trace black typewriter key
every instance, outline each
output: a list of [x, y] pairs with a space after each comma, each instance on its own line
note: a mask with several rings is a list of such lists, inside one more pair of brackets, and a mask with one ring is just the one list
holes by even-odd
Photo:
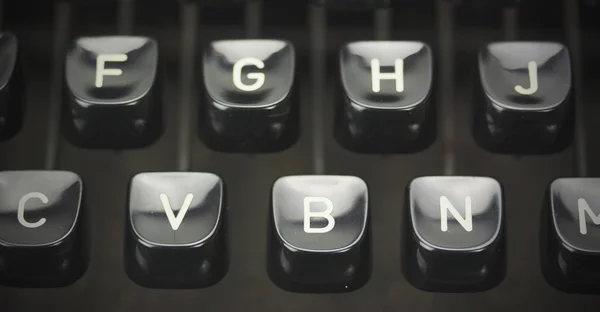
[[227, 268], [227, 260], [224, 219], [226, 206], [223, 181], [217, 176], [210, 173], [176, 172], [164, 172], [160, 173], [141, 173], [133, 177], [130, 188], [126, 241], [126, 270], [132, 280], [142, 286], [153, 288], [201, 288], [215, 284], [225, 275]]
[[160, 133], [159, 97], [158, 50], [157, 44], [152, 38], [125, 36], [116, 36], [112, 37], [83, 37], [76, 40], [69, 49], [66, 58], [66, 83], [67, 101], [65, 111], [66, 115], [64, 124], [67, 136], [76, 145], [93, 148], [127, 148], [142, 147], [154, 141]]
[[82, 183], [80, 177], [72, 172], [62, 171], [0, 171], [0, 284], [18, 287], [59, 287], [69, 285], [83, 275], [87, 265], [87, 255], [82, 220]]
[[22, 121], [22, 95], [24, 92], [22, 77], [18, 59], [18, 41], [14, 34], [7, 32], [0, 34], [0, 140], [8, 139], [14, 135], [20, 128]]
[[200, 134], [206, 144], [213, 149], [226, 152], [272, 152], [282, 150], [294, 143], [297, 133], [297, 126], [295, 108], [296, 104], [292, 97], [292, 87], [294, 82], [295, 56], [293, 47], [289, 42], [277, 40], [233, 40], [212, 42], [204, 53], [204, 84], [206, 91], [206, 99], [202, 106], [201, 113], [202, 125]]
[[403, 269], [406, 277], [411, 284], [422, 290], [438, 292], [472, 292], [488, 290], [500, 283], [504, 276], [505, 268], [505, 260], [503, 230], [503, 208], [501, 186], [496, 180], [484, 177], [422, 177], [411, 181], [407, 191], [407, 218]]
[[387, 41], [366, 41], [347, 44], [340, 51], [340, 65], [342, 92], [338, 105], [336, 125], [336, 136], [340, 142], [350, 150], [367, 153], [396, 152], [413, 152], [423, 149], [431, 144], [435, 138], [434, 108], [431, 102], [433, 61], [431, 50], [426, 43], [418, 42]]
[[542, 266], [545, 277], [550, 284], [563, 291], [575, 293], [600, 293], [600, 178], [559, 178], [551, 183], [544, 213], [544, 224], [542, 236]]
[[490, 44], [481, 50], [478, 58], [480, 84], [476, 98], [474, 120], [474, 137], [481, 146], [494, 152], [517, 153], [543, 153], [557, 151], [569, 145], [572, 138], [572, 107], [570, 100], [572, 84], [570, 58], [568, 49], [560, 43], [544, 42], [499, 42]]
[[271, 280], [280, 287], [289, 291], [314, 293], [331, 292], [345, 292], [357, 289], [365, 283], [370, 275], [368, 225], [368, 195], [366, 183], [357, 177], [347, 176], [316, 176], [289, 176], [278, 179], [274, 184], [272, 192], [271, 229], [269, 243], [268, 270]]

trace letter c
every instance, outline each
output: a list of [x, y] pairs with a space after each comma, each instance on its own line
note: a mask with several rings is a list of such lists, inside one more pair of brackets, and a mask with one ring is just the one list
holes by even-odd
[[24, 217], [24, 211], [26, 202], [31, 199], [36, 198], [40, 200], [45, 204], [47, 204], [49, 200], [43, 193], [37, 192], [32, 192], [23, 196], [20, 200], [18, 206], [17, 216], [19, 223], [23, 226], [27, 228], [37, 228], [41, 226], [46, 222], [46, 218], [42, 218], [37, 221], [33, 223], [26, 221]]
[[256, 81], [252, 84], [248, 85], [244, 84], [241, 80], [242, 72], [242, 68], [249, 65], [253, 65], [260, 69], [263, 69], [265, 65], [262, 61], [256, 58], [250, 57], [239, 59], [234, 65], [233, 68], [233, 82], [236, 87], [241, 90], [249, 92], [258, 90], [264, 85], [265, 81], [265, 74], [257, 72], [253, 73], [249, 73], [247, 76], [248, 79], [255, 79]]

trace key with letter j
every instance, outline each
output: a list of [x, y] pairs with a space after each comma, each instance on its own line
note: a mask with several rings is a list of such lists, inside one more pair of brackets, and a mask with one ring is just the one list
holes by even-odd
[[573, 106], [570, 100], [572, 81], [569, 51], [563, 44], [549, 42], [500, 42], [489, 44], [480, 51], [478, 64], [480, 85], [476, 90], [473, 134], [479, 145], [493, 152], [534, 154], [554, 152], [564, 148], [572, 141]]

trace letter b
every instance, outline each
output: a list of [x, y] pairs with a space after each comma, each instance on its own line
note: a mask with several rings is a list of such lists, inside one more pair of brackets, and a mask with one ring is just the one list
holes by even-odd
[[[326, 233], [330, 231], [334, 228], [335, 224], [335, 220], [330, 213], [333, 211], [334, 206], [331, 200], [325, 197], [304, 197], [304, 231], [307, 233]], [[327, 226], [320, 228], [315, 228], [311, 227], [311, 218], [323, 218], [327, 220]], [[323, 211], [316, 212], [311, 210], [311, 203], [323, 203], [327, 208]]]

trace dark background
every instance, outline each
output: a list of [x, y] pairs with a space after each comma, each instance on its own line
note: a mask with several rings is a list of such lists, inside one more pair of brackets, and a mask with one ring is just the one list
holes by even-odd
[[[27, 86], [25, 97], [26, 112], [23, 129], [13, 138], [0, 144], [0, 168], [5, 169], [41, 169], [53, 167], [76, 172], [83, 177], [91, 257], [86, 275], [70, 287], [51, 289], [24, 289], [0, 287], [0, 311], [114, 312], [119, 311], [433, 311], [598, 311], [600, 296], [559, 293], [545, 282], [539, 264], [540, 213], [546, 186], [556, 177], [599, 174], [600, 145], [594, 135], [599, 132], [600, 70], [600, 49], [599, 8], [580, 6], [580, 18], [568, 20], [567, 0], [526, 1], [519, 13], [518, 39], [555, 40], [572, 45], [578, 104], [577, 135], [574, 145], [557, 154], [532, 156], [490, 154], [475, 144], [471, 132], [472, 106], [479, 100], [472, 97], [476, 82], [473, 67], [477, 48], [486, 42], [505, 40], [502, 11], [483, 4], [476, 10], [461, 5], [455, 11], [453, 27], [448, 27], [448, 5], [423, 1], [409, 5], [398, 4], [394, 10], [390, 40], [423, 40], [431, 45], [436, 56], [436, 96], [438, 136], [433, 145], [420, 153], [387, 155], [363, 155], [345, 151], [333, 138], [334, 102], [337, 90], [337, 53], [344, 42], [375, 39], [374, 25], [381, 21], [371, 11], [327, 12], [327, 28], [319, 24], [318, 11], [299, 0], [273, 1], [263, 4], [260, 33], [245, 25], [246, 13], [243, 5], [221, 8], [204, 6], [193, 19], [193, 11], [174, 1], [136, 1], [130, 26], [119, 22], [116, 1], [84, 2], [71, 6], [69, 19], [56, 19], [57, 6], [51, 1], [12, 1], [3, 2], [1, 28], [17, 33]], [[228, 191], [230, 268], [225, 278], [210, 289], [160, 290], [143, 288], [130, 281], [124, 272], [123, 249], [127, 183], [138, 172], [185, 169], [185, 145], [179, 145], [182, 133], [190, 133], [190, 170], [214, 172], [224, 179]], [[372, 275], [366, 286], [354, 292], [342, 294], [295, 294], [278, 289], [266, 276], [266, 251], [270, 188], [278, 176], [313, 173], [357, 175], [369, 184], [372, 231]], [[403, 235], [404, 188], [414, 177], [445, 174], [490, 176], [498, 179], [504, 188], [507, 229], [508, 266], [505, 280], [497, 287], [487, 292], [463, 294], [423, 292], [409, 285], [401, 273], [400, 241]], [[166, 65], [163, 99], [164, 133], [155, 143], [143, 149], [114, 151], [76, 148], [51, 128], [56, 130], [56, 105], [62, 103], [62, 56], [65, 42], [77, 36], [127, 33], [156, 37], [160, 46], [160, 56]], [[300, 139], [294, 146], [282, 152], [270, 154], [226, 154], [209, 150], [197, 137], [197, 106], [202, 103], [200, 72], [195, 69], [203, 46], [211, 40], [249, 37], [288, 39], [295, 45], [298, 57], [298, 84], [301, 119]], [[58, 138], [56, 154], [52, 152], [52, 142]], [[185, 34], [197, 39], [195, 53], [193, 42]], [[182, 116], [189, 116], [190, 128]], [[582, 29], [573, 32], [577, 23]]]

